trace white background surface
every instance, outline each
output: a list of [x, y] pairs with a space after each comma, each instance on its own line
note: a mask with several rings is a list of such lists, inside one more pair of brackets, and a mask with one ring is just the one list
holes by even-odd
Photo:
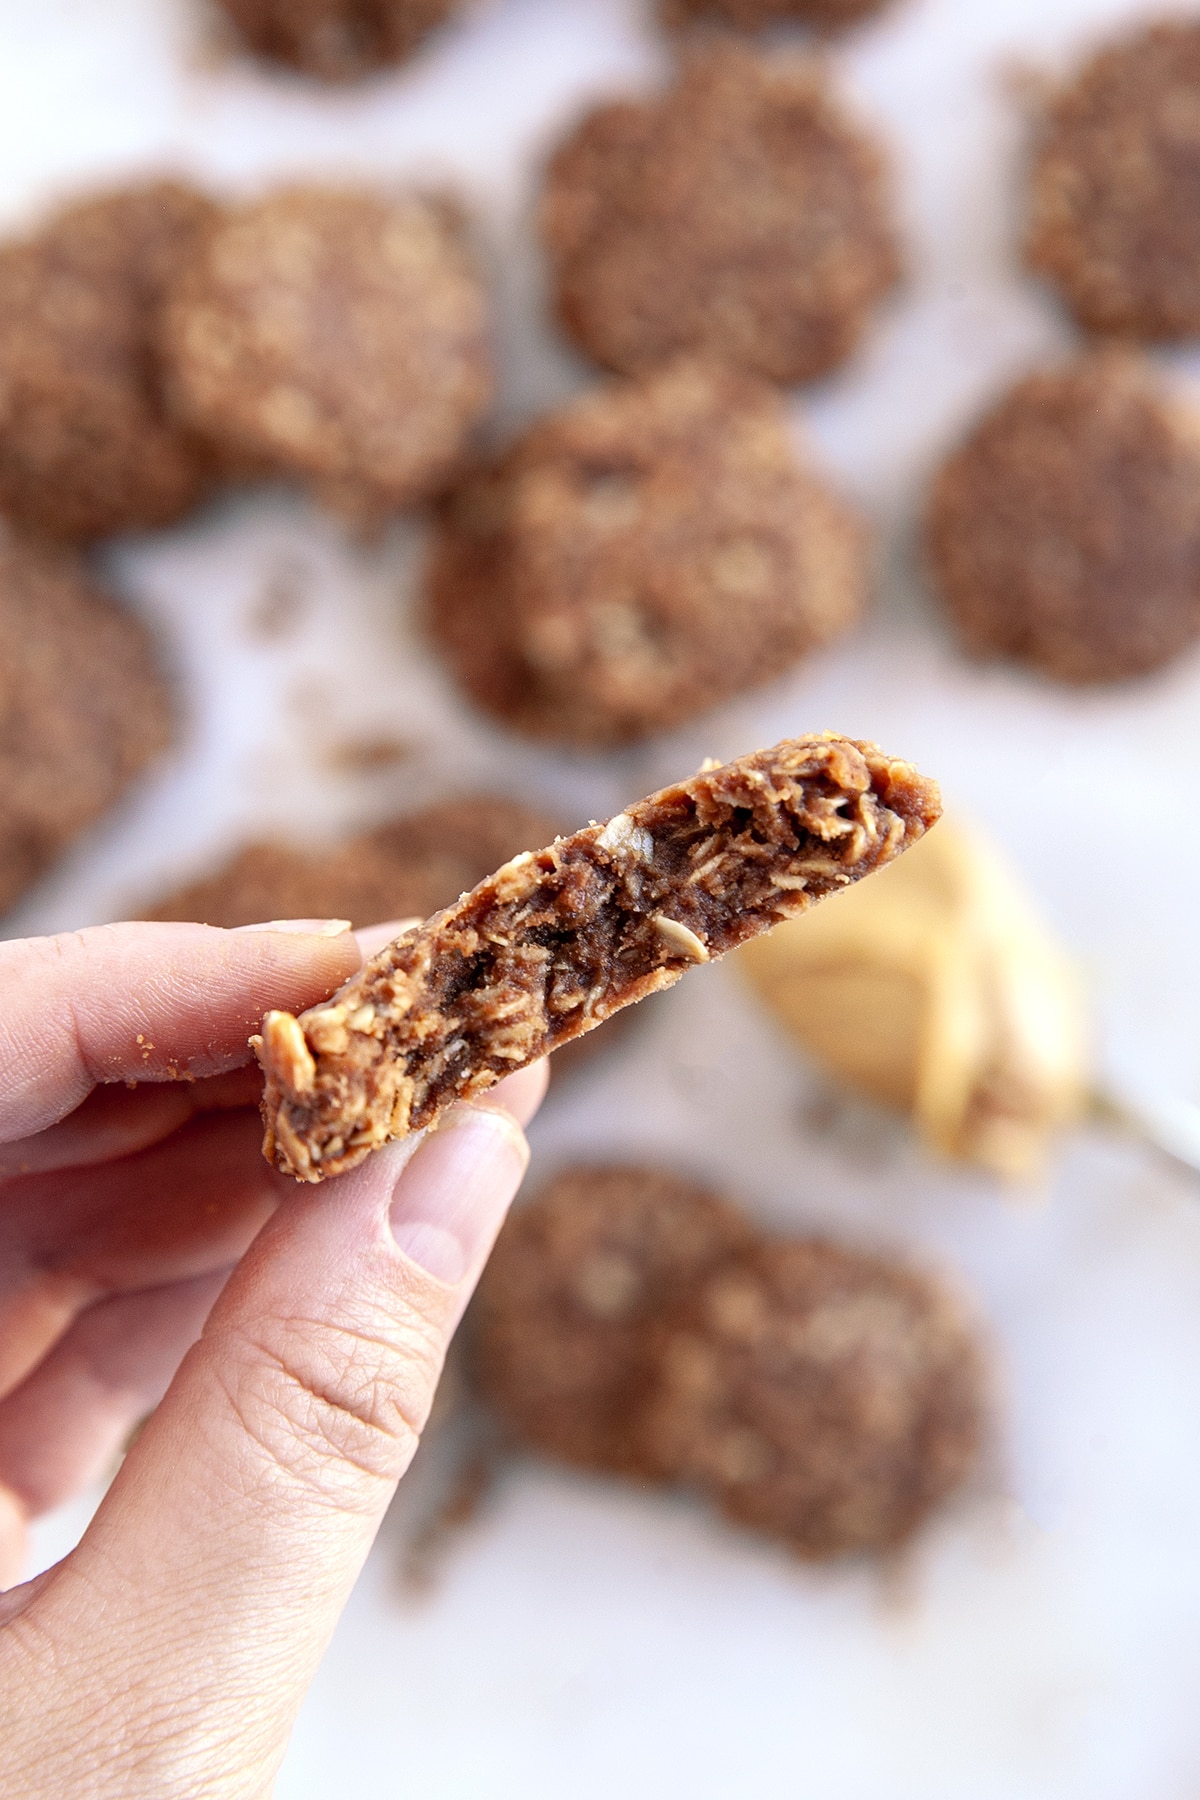
[[[1133, 1143], [1087, 1134], [1070, 1144], [1044, 1193], [1022, 1202], [926, 1161], [902, 1135], [852, 1107], [825, 1118], [807, 1074], [722, 967], [695, 974], [650, 1016], [628, 1052], [553, 1097], [535, 1130], [536, 1170], [580, 1153], [660, 1155], [723, 1182], [765, 1217], [908, 1244], [963, 1271], [999, 1339], [1009, 1386], [1003, 1452], [900, 1570], [807, 1570], [689, 1506], [529, 1465], [512, 1470], [423, 1600], [401, 1591], [397, 1521], [387, 1526], [305, 1709], [278, 1789], [283, 1800], [343, 1794], [721, 1800], [760, 1792], [824, 1800], [1194, 1800], [1200, 1778], [1200, 1185]], [[263, 827], [315, 838], [472, 782], [524, 792], [579, 822], [698, 764], [798, 730], [836, 727], [913, 758], [1003, 843], [1090, 975], [1104, 1066], [1200, 1098], [1197, 798], [1200, 658], [1128, 691], [1067, 695], [1017, 673], [965, 667], [913, 572], [912, 521], [928, 469], [1006, 376], [1071, 342], [1052, 305], [1017, 273], [1012, 253], [1023, 133], [1021, 70], [1062, 68], [1111, 23], [1148, 12], [1123, 0], [905, 0], [837, 50], [838, 76], [895, 151], [912, 277], [851, 369], [796, 404], [823, 457], [880, 523], [885, 547], [877, 606], [860, 634], [785, 682], [666, 740], [603, 762], [552, 757], [519, 747], [469, 717], [407, 626], [404, 612], [421, 545], [414, 524], [365, 550], [288, 494], [243, 495], [171, 533], [109, 551], [111, 571], [164, 634], [189, 699], [181, 754], [32, 897], [10, 929], [52, 929], [120, 915]], [[233, 192], [302, 170], [454, 180], [476, 202], [501, 291], [506, 419], [522, 419], [587, 377], [543, 332], [525, 222], [538, 159], [585, 97], [656, 77], [666, 51], [634, 0], [487, 0], [404, 71], [337, 95], [207, 55], [195, 0], [0, 0], [0, 226], [90, 182], [169, 161]], [[371, 776], [336, 771], [329, 753], [340, 741], [386, 731], [412, 745], [404, 764]], [[63, 1552], [87, 1515], [82, 1502], [40, 1528], [39, 1562]], [[267, 594], [293, 596], [293, 631], [271, 639], [255, 623]], [[1186, 385], [1200, 370], [1178, 355], [1163, 362]]]

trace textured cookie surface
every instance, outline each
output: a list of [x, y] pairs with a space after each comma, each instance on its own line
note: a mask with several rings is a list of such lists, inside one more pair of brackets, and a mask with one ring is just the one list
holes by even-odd
[[268, 1013], [257, 1048], [264, 1071], [265, 1154], [286, 1171], [310, 1182], [339, 1172], [388, 1139], [433, 1123], [455, 1100], [478, 1093], [598, 1024], [617, 1010], [675, 982], [693, 964], [708, 961], [888, 861], [923, 833], [941, 811], [936, 786], [872, 746], [827, 734], [793, 740], [710, 769], [635, 804], [613, 818], [508, 864], [462, 899], [380, 953], [327, 1003], [300, 1015]]
[[627, 1474], [658, 1474], [657, 1464], [642, 1447], [639, 1419], [652, 1378], [651, 1333], [660, 1314], [723, 1258], [751, 1241], [751, 1228], [735, 1209], [703, 1187], [652, 1167], [570, 1167], [508, 1218], [472, 1308], [471, 1356], [477, 1382], [516, 1439], [562, 1461]]
[[1200, 20], [1156, 24], [1099, 52], [1049, 104], [1034, 152], [1026, 251], [1030, 264], [1053, 283], [1085, 329], [1149, 340], [1182, 338], [1200, 333]]
[[190, 920], [228, 928], [273, 919], [345, 918], [358, 927], [408, 917], [426, 917], [474, 886], [503, 861], [553, 836], [554, 826], [545, 816], [500, 796], [472, 795], [446, 801], [358, 835], [322, 853], [279, 842], [252, 843], [214, 874], [176, 892], [153, 909], [155, 918]]
[[843, 362], [859, 342], [874, 306], [896, 281], [900, 267], [882, 152], [841, 110], [817, 65], [796, 59], [770, 60], [732, 42], [720, 42], [689, 57], [675, 86], [659, 97], [604, 105], [588, 115], [551, 161], [542, 204], [542, 230], [554, 271], [559, 315], [566, 331], [597, 361], [620, 372], [652, 367], [680, 350], [707, 354], [780, 383], [807, 381]]
[[976, 1336], [954, 1299], [939, 1283], [889, 1260], [818, 1241], [766, 1240], [727, 1258], [693, 1292], [685, 1293], [662, 1329], [656, 1354], [657, 1386], [642, 1416], [646, 1450], [665, 1475], [699, 1485], [730, 1518], [782, 1539], [803, 1556], [818, 1558], [892, 1547], [908, 1539], [936, 1504], [963, 1482], [977, 1461], [985, 1412], [985, 1369]]
[[694, 20], [711, 20], [745, 31], [757, 31], [774, 25], [796, 22], [831, 31], [853, 24], [884, 9], [891, 0], [665, 0], [661, 10], [667, 25], [681, 25]]
[[847, 504], [800, 460], [776, 393], [752, 379], [684, 360], [647, 377], [611, 383], [538, 422], [499, 461], [467, 482], [444, 506], [432, 561], [427, 604], [430, 631], [474, 700], [525, 735], [583, 746], [611, 745], [667, 729], [775, 675], [852, 624], [863, 606], [868, 576], [866, 532]]
[[1113, 353], [1089, 357], [1022, 381], [992, 410], [940, 472], [933, 487], [927, 522], [927, 547], [934, 578], [968, 648], [978, 654], [1013, 657], [1066, 682], [1118, 681], [1159, 667], [1200, 636], [1200, 425], [1135, 357]]
[[337, 82], [355, 80], [375, 70], [405, 59], [427, 34], [457, 10], [462, 0], [217, 0], [253, 52], [268, 59], [284, 63], [320, 79]]
[[246, 461], [312, 482], [331, 506], [368, 521], [427, 495], [448, 477], [491, 393], [485, 297], [459, 221], [449, 205], [420, 195], [297, 186], [230, 213], [210, 232], [173, 287], [165, 315], [163, 340], [171, 368], [171, 398], [181, 417]]
[[90, 585], [79, 566], [65, 554], [24, 543], [0, 528], [0, 911], [6, 911], [77, 835], [110, 806], [169, 741], [173, 709], [145, 627]]
[[211, 460], [195, 439], [169, 420], [164, 411], [155, 342], [163, 291], [174, 269], [216, 213], [210, 201], [180, 183], [165, 181], [91, 197], [57, 214], [32, 236], [0, 247], [0, 507], [10, 519], [44, 534], [77, 539], [173, 521], [201, 497], [212, 476]]

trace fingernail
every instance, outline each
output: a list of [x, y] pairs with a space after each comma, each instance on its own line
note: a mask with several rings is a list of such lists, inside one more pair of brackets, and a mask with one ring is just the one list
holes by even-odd
[[232, 928], [238, 932], [276, 932], [292, 934], [304, 934], [325, 937], [337, 937], [351, 930], [351, 921], [342, 919], [279, 919]]
[[369, 927], [360, 928], [355, 934], [359, 949], [365, 962], [405, 933], [423, 923], [421, 917], [405, 917]]
[[529, 1155], [523, 1133], [509, 1114], [463, 1104], [455, 1108], [419, 1148], [398, 1179], [390, 1209], [391, 1228], [397, 1247], [435, 1278], [454, 1287], [483, 1262], [524, 1175]]

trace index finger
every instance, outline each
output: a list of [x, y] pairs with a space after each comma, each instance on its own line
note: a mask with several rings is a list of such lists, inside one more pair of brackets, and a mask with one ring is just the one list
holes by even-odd
[[269, 1008], [303, 1009], [326, 997], [361, 965], [359, 948], [349, 929], [334, 936], [284, 930], [230, 931], [194, 924], [141, 923], [100, 926], [54, 937], [16, 940], [0, 944], [0, 1143], [38, 1132], [73, 1110], [99, 1082], [185, 1080], [235, 1067], [251, 1059], [247, 1040]]

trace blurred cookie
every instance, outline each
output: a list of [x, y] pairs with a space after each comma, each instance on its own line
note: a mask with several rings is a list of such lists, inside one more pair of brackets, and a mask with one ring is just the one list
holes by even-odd
[[995, 406], [945, 464], [934, 482], [927, 519], [927, 548], [934, 579], [968, 649], [979, 655], [1010, 657], [1072, 684], [1115, 681], [1157, 668], [1200, 637], [1200, 429], [1195, 418], [1169, 395], [1148, 365], [1133, 357], [1114, 353], [1086, 357], [1021, 381]]
[[891, 0], [664, 0], [661, 13], [668, 27], [678, 27], [696, 20], [708, 20], [753, 33], [780, 24], [801, 23], [827, 32], [844, 28], [883, 10]]
[[354, 837], [324, 852], [267, 842], [251, 844], [211, 876], [177, 891], [154, 908], [154, 918], [192, 920], [228, 928], [278, 918], [345, 918], [360, 927], [406, 917], [427, 917], [450, 903], [514, 855], [553, 839], [556, 827], [541, 814], [499, 796], [471, 795], [437, 804]]
[[869, 580], [866, 532], [850, 508], [800, 459], [776, 394], [750, 378], [683, 361], [655, 374], [601, 387], [537, 422], [504, 456], [467, 482], [443, 507], [428, 580], [428, 627], [463, 686], [479, 705], [525, 735], [583, 747], [608, 746], [666, 730], [779, 673], [847, 628], [863, 608]]
[[540, 215], [562, 324], [572, 338], [600, 363], [623, 373], [648, 368], [683, 350], [711, 355], [781, 384], [808, 381], [845, 361], [862, 338], [875, 306], [899, 278], [900, 262], [883, 151], [844, 111], [817, 64], [797, 58], [768, 58], [730, 40], [721, 40], [689, 56], [674, 87], [656, 97], [605, 104], [588, 115], [556, 153], [548, 170]]
[[619, 1166], [569, 1168], [508, 1218], [472, 1309], [472, 1359], [480, 1387], [519, 1441], [572, 1464], [630, 1474], [656, 1471], [640, 1440], [637, 1415], [653, 1373], [648, 1359], [652, 1327], [663, 1306], [750, 1238], [750, 1227], [732, 1207], [702, 1187], [654, 1168]]
[[1050, 101], [1038, 135], [1032, 167], [1026, 252], [1030, 266], [1050, 280], [1081, 324], [1091, 331], [1149, 340], [1178, 339], [1200, 333], [1200, 20], [1154, 24], [1102, 50]]
[[14, 521], [44, 534], [78, 539], [174, 521], [202, 496], [212, 476], [211, 460], [198, 442], [165, 415], [154, 340], [163, 291], [174, 269], [217, 214], [210, 200], [177, 181], [161, 181], [91, 197], [56, 214], [35, 235], [0, 246], [0, 508]]
[[0, 911], [7, 911], [66, 846], [115, 802], [170, 741], [172, 704], [148, 634], [140, 622], [91, 585], [73, 558], [21, 540], [0, 528]]
[[172, 289], [163, 326], [173, 402], [180, 416], [235, 455], [311, 483], [331, 506], [367, 522], [428, 496], [451, 474], [491, 394], [491, 375], [485, 295], [459, 219], [448, 204], [430, 197], [311, 186], [289, 188], [227, 214], [206, 237]]
[[403, 61], [430, 32], [459, 8], [463, 0], [216, 0], [253, 53], [329, 82], [354, 81], [382, 67]]
[[815, 1241], [764, 1241], [722, 1261], [702, 1283], [678, 1298], [656, 1349], [657, 1385], [643, 1416], [644, 1445], [663, 1471], [710, 1492], [725, 1516], [781, 1539], [803, 1556], [817, 1558], [890, 1548], [907, 1540], [935, 1506], [966, 1479], [977, 1462], [986, 1412], [984, 1360], [975, 1334], [953, 1297], [932, 1279], [886, 1259]]

